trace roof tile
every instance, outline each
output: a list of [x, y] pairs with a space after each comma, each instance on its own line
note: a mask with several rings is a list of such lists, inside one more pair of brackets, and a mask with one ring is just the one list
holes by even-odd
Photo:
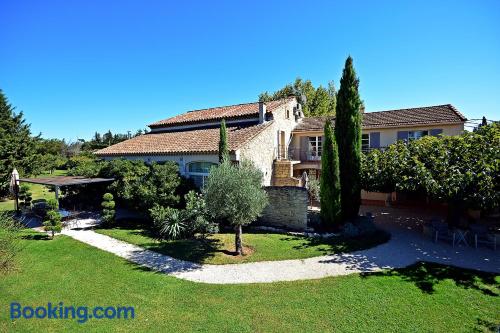
[[[155, 133], [151, 133], [139, 136], [133, 138], [100, 150], [95, 153], [100, 156], [127, 155], [142, 155], [146, 154], [163, 155], [185, 153], [193, 154], [194, 153], [217, 153], [219, 140], [219, 128], [210, 128], [187, 131]], [[244, 127], [228, 127], [228, 143], [230, 151], [235, 151], [270, 125], [274, 121], [270, 121], [262, 124]]]
[[[412, 126], [438, 124], [450, 124], [464, 122], [466, 119], [456, 108], [449, 104], [443, 105], [393, 110], [363, 113], [363, 128], [370, 128], [405, 127]], [[302, 119], [301, 123], [293, 131], [322, 131], [325, 121], [328, 117], [310, 117]]]
[[[150, 128], [166, 127], [183, 124], [204, 122], [208, 120], [235, 119], [258, 117], [259, 109], [259, 102], [252, 102], [254, 103], [249, 103], [226, 106], [190, 111], [177, 116], [158, 121], [149, 125]], [[289, 98], [268, 102], [266, 102], [266, 109], [268, 113], [273, 112], [278, 107], [289, 101], [291, 99], [296, 97], [289, 97]]]

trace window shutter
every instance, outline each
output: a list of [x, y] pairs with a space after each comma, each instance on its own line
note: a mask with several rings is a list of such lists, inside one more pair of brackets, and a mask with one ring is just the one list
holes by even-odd
[[437, 136], [441, 134], [442, 134], [443, 130], [441, 129], [431, 129], [430, 131], [430, 135], [433, 136]]
[[300, 140], [300, 160], [306, 160], [307, 152], [309, 149], [309, 137], [305, 136], [302, 136]]
[[371, 133], [370, 134], [370, 148], [380, 148], [380, 132], [373, 132]]
[[397, 134], [397, 140], [407, 140], [408, 138], [408, 131], [398, 131]]

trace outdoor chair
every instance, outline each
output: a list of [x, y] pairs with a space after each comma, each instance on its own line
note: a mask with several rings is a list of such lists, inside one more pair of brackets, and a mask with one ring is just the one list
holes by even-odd
[[479, 247], [478, 246], [478, 243], [480, 243], [488, 245], [493, 245], [493, 249], [496, 250], [497, 236], [497, 235], [488, 231], [488, 227], [484, 225], [476, 224], [469, 225], [472, 239], [473, 237], [475, 248]]

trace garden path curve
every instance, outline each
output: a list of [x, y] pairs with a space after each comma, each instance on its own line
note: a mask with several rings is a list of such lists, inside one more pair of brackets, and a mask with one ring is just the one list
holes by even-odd
[[390, 232], [392, 236], [389, 242], [370, 249], [342, 254], [328, 255], [304, 259], [220, 265], [199, 264], [177, 259], [121, 241], [85, 228], [65, 229], [62, 233], [82, 242], [111, 253], [137, 264], [179, 278], [196, 282], [220, 284], [253, 283], [263, 283], [312, 279], [366, 272], [372, 272], [384, 269], [405, 267], [419, 261], [427, 261], [492, 272], [500, 273], [500, 252], [485, 248], [475, 249], [463, 246], [453, 247], [446, 243], [434, 243], [417, 230], [424, 219], [421, 212], [414, 213], [395, 209], [368, 207], [376, 217], [377, 225]]

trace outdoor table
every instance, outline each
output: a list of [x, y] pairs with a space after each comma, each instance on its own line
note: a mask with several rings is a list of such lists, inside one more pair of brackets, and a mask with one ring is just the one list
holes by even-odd
[[468, 241], [467, 243], [466, 237], [469, 231], [468, 230], [456, 229], [455, 228], [455, 232], [457, 236], [456, 246], [457, 245], [458, 245], [462, 242], [467, 246], [469, 246]]

